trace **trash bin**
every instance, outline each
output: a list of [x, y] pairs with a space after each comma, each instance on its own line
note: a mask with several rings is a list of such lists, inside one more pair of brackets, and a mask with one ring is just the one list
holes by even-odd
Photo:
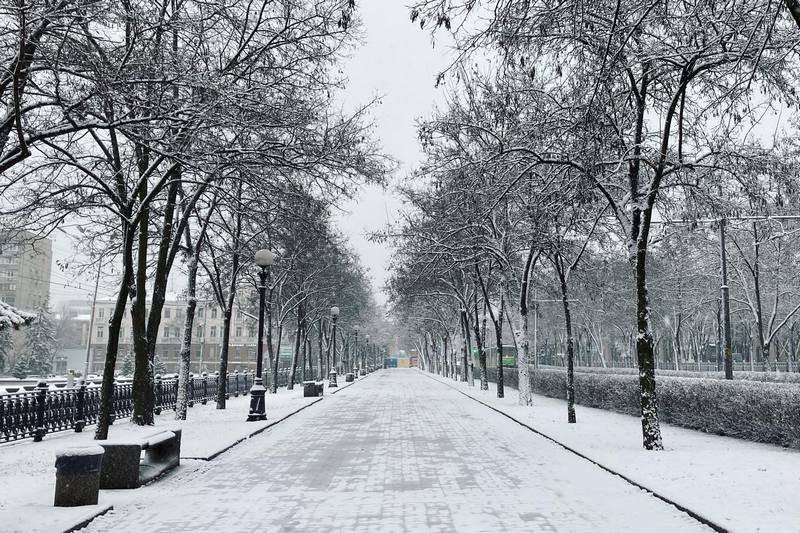
[[303, 381], [304, 392], [303, 397], [317, 397], [317, 386], [315, 381]]
[[351, 382], [355, 381], [355, 374], [353, 373], [348, 373], [347, 372], [345, 381], [347, 382]]
[[104, 450], [101, 446], [94, 445], [90, 446], [68, 448], [56, 453], [56, 482], [54, 506], [65, 507], [88, 505], [96, 505], [98, 501], [100, 473]]

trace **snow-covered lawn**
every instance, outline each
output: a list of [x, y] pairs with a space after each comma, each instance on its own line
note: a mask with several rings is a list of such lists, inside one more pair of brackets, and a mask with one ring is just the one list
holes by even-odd
[[[30, 439], [0, 445], [0, 486], [4, 487], [3, 495], [0, 499], [0, 531], [18, 531], [27, 533], [62, 530], [80, 522], [84, 515], [95, 513], [111, 500], [118, 501], [127, 491], [100, 491], [99, 507], [55, 508], [52, 504], [55, 487], [55, 452], [68, 447], [93, 444], [94, 426], [88, 426], [83, 433], [65, 432], [46, 435], [42, 442], [35, 443]], [[174, 421], [174, 411], [166, 411], [156, 418], [155, 426], [142, 427], [134, 426], [126, 420], [118, 421], [110, 427], [109, 440], [128, 440], [133, 437], [175, 427], [182, 428], [181, 458], [185, 463], [178, 468], [192, 468], [193, 459], [208, 460], [241, 441], [261, 431], [322, 398], [304, 398], [302, 384], [291, 391], [280, 389], [277, 394], [266, 394], [267, 420], [262, 422], [246, 422], [250, 399], [248, 395], [228, 399], [226, 410], [217, 410], [213, 401], [204, 406], [197, 404], [188, 410], [187, 421]], [[341, 383], [340, 390], [352, 385]], [[330, 394], [326, 383], [325, 395]], [[110, 492], [115, 493], [113, 498], [108, 498]]]
[[647, 452], [641, 446], [640, 418], [576, 405], [577, 424], [566, 423], [566, 401], [535, 395], [533, 408], [517, 406], [517, 390], [505, 387], [505, 399], [496, 398], [496, 384], [490, 383], [489, 391], [480, 391], [477, 379], [474, 387], [439, 376], [433, 377], [501, 411], [603, 465], [733, 531], [791, 532], [800, 530], [800, 508], [796, 501], [800, 491], [800, 451], [713, 435], [662, 424], [665, 451]]

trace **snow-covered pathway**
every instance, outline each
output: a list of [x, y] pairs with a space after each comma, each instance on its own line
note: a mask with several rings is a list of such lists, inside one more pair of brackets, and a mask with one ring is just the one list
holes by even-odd
[[112, 512], [93, 521], [89, 531], [384, 531], [562, 531], [567, 532], [700, 531], [707, 530], [690, 517], [452, 390], [412, 370], [385, 370], [289, 419], [210, 462], [198, 462], [116, 504]]

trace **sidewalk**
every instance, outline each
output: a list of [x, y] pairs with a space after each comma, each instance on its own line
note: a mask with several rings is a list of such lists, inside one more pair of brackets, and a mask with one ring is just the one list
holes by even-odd
[[795, 532], [800, 530], [800, 507], [795, 503], [800, 490], [800, 451], [702, 433], [665, 424], [661, 425], [665, 450], [659, 452], [645, 451], [641, 445], [641, 426], [639, 418], [603, 410], [576, 405], [577, 424], [566, 423], [566, 401], [535, 395], [533, 407], [519, 407], [517, 390], [505, 386], [505, 399], [496, 398], [496, 385], [492, 382], [488, 391], [480, 391], [477, 379], [474, 386], [425, 373], [434, 379], [450, 386], [492, 407], [598, 463], [732, 531], [739, 532]]
[[[112, 502], [137, 491], [101, 491], [98, 505], [72, 508], [56, 508], [52, 504], [55, 487], [55, 453], [63, 448], [94, 443], [93, 439], [95, 426], [91, 425], [81, 433], [67, 431], [47, 435], [42, 442], [35, 443], [28, 439], [0, 445], [0, 486], [4, 487], [3, 498], [0, 498], [0, 530], [24, 533], [70, 531], [92, 518], [109, 510]], [[324, 397], [304, 398], [302, 384], [295, 386], [294, 390], [279, 389], [277, 394], [266, 394], [267, 420], [262, 422], [246, 422], [250, 399], [248, 395], [229, 399], [225, 410], [217, 410], [213, 401], [204, 406], [197, 404], [188, 410], [186, 421], [174, 421], [174, 411], [166, 411], [156, 417], [156, 425], [142, 428], [131, 424], [128, 420], [117, 421], [110, 427], [109, 440], [178, 427], [182, 429], [181, 457], [182, 463], [174, 472], [196, 468], [197, 461], [209, 461], [241, 442], [261, 432], [314, 403], [321, 401]], [[356, 383], [341, 383], [338, 389], [329, 389], [325, 384], [325, 395], [333, 394]]]

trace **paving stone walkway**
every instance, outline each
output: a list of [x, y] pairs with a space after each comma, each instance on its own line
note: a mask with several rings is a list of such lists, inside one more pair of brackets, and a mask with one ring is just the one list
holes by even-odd
[[328, 398], [210, 462], [187, 462], [177, 473], [120, 501], [112, 512], [93, 521], [87, 531], [183, 532], [198, 531], [420, 532], [424, 531], [509, 532], [535, 531], [550, 532], [687, 532], [708, 530], [683, 513], [414, 370], [395, 369], [377, 372], [337, 395]]

